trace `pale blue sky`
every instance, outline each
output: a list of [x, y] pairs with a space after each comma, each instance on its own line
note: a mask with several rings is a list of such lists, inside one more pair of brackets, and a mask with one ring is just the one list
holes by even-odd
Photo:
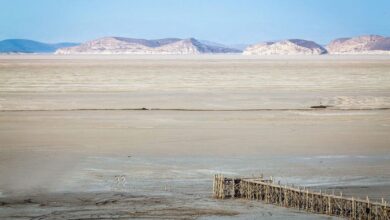
[[69, 41], [80, 42], [104, 36], [119, 36], [151, 39], [169, 37], [178, 37], [183, 38], [192, 37], [229, 44], [246, 43], [292, 38], [300, 38], [313, 40], [319, 43], [325, 43], [334, 38], [366, 34], [377, 34], [390, 36], [390, 0], [137, 0], [0, 0], [0, 39], [13, 38], [25, 38], [49, 42]]

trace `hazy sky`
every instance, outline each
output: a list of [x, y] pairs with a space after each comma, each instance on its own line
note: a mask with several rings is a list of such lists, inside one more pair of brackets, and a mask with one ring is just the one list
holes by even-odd
[[310, 39], [321, 43], [325, 43], [334, 38], [372, 33], [390, 36], [390, 0], [137, 0], [0, 0], [0, 39], [13, 38], [25, 38], [49, 42], [69, 41], [80, 42], [104, 36], [119, 36], [151, 39], [169, 37], [178, 37], [183, 38], [192, 37], [230, 44], [245, 43], [292, 38]]

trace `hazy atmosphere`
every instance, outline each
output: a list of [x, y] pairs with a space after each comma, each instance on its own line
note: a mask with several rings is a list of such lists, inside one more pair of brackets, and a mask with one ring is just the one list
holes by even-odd
[[59, 42], [81, 42], [105, 36], [120, 36], [138, 38], [155, 39], [171, 37], [187, 38], [192, 37], [228, 44], [249, 44], [265, 41], [295, 38], [311, 39], [325, 45], [331, 40], [335, 38], [369, 34], [390, 35], [389, 21], [390, 17], [390, 2], [386, 0], [367, 1], [363, 0], [345, 0], [341, 1], [333, 0], [322, 1], [300, 0], [288, 1], [244, 0], [239, 2], [232, 0], [146, 0], [140, 1], [114, 0], [79, 0], [75, 1], [61, 0], [38, 0], [34, 1], [18, 0], [1, 0], [0, 27], [0, 39], [17, 38], [25, 38], [52, 43]]

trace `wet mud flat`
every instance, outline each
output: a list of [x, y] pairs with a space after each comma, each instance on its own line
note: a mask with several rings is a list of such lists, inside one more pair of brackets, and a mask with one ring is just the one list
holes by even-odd
[[[55, 178], [52, 185], [49, 180], [42, 180], [41, 185], [4, 191], [0, 201], [0, 217], [8, 219], [122, 219], [130, 218], [141, 219], [229, 219], [233, 217], [239, 219], [257, 218], [259, 217], [275, 219], [330, 219], [326, 216], [309, 214], [302, 211], [268, 205], [258, 201], [236, 200], [216, 200], [212, 198], [212, 180], [210, 176], [214, 173], [222, 173], [233, 176], [243, 175], [248, 176], [273, 175], [276, 181], [280, 180], [284, 183], [305, 186], [312, 189], [338, 193], [341, 189], [346, 197], [352, 195], [363, 198], [368, 193], [372, 199], [378, 199], [382, 196], [389, 200], [390, 195], [385, 193], [390, 189], [389, 176], [379, 176], [378, 173], [387, 173], [389, 157], [373, 156], [367, 157], [355, 156], [331, 157], [327, 156], [303, 157], [264, 157], [256, 156], [215, 158], [207, 156], [190, 157], [134, 156], [130, 158], [126, 156], [87, 156], [77, 160], [77, 164], [72, 170], [68, 170]], [[370, 172], [370, 168], [359, 168], [362, 163], [375, 165], [376, 172]]]
[[8, 199], [1, 199], [0, 203], [2, 212], [1, 217], [13, 219], [126, 219], [131, 218], [154, 219], [193, 219], [205, 216], [235, 216], [239, 212], [214, 208], [214, 209], [206, 207], [196, 207], [179, 200], [167, 197], [159, 197], [135, 196], [129, 193], [114, 192], [98, 193], [84, 193], [60, 193], [44, 194], [25, 197], [16, 197]]

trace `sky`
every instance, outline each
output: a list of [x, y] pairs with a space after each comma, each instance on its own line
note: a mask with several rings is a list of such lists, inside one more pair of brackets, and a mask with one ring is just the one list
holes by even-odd
[[248, 44], [266, 41], [296, 38], [311, 40], [324, 44], [335, 38], [369, 34], [375, 34], [390, 36], [390, 0], [0, 0], [0, 40], [14, 38], [31, 39], [46, 42], [81, 42], [106, 36], [116, 36], [152, 39], [171, 37], [187, 38], [192, 37], [227, 44]]

